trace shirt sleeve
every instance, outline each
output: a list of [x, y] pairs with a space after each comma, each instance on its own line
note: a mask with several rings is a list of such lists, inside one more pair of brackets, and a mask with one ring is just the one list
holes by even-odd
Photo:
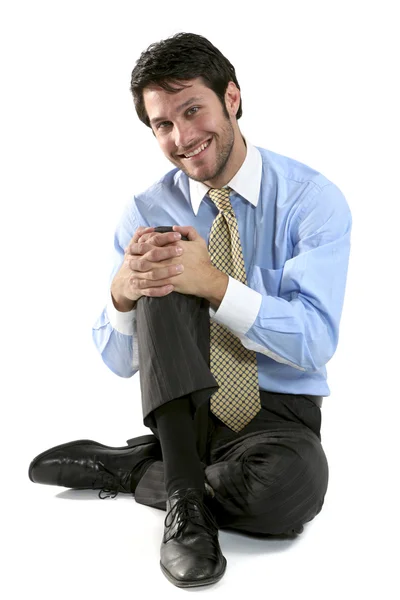
[[350, 250], [350, 239], [352, 222], [350, 210], [342, 193], [333, 183], [324, 187], [306, 203], [288, 231], [294, 248], [292, 254], [283, 266], [279, 296], [272, 296], [255, 290], [231, 278], [224, 298], [218, 309], [211, 317], [226, 326], [240, 338], [245, 347], [268, 356], [278, 362], [286, 364], [302, 371], [316, 371], [326, 364], [334, 354], [338, 341], [339, 326], [343, 305]]
[[[136, 310], [125, 312], [120, 312], [115, 309], [110, 293], [108, 303], [95, 323], [92, 330], [93, 341], [104, 362], [111, 371], [120, 376], [128, 378], [133, 376], [139, 369], [136, 333]], [[128, 204], [117, 227], [114, 238], [114, 258], [113, 267], [110, 279], [110, 285], [115, 275], [123, 262], [125, 250], [139, 225], [132, 213], [132, 204]]]

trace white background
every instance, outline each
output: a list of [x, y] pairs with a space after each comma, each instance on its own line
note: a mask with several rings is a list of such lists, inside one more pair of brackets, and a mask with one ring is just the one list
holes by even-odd
[[322, 438], [330, 466], [330, 484], [323, 511], [296, 541], [264, 541], [222, 531], [220, 539], [229, 567], [221, 583], [201, 591], [224, 598], [257, 593], [269, 598], [325, 598], [398, 597], [398, 442], [399, 403], [398, 244], [399, 78], [399, 31], [394, 2], [263, 1], [219, 4], [215, 1], [161, 3], [83, 0], [22, 2], [9, 0], [1, 4], [0, 22], [1, 182], [1, 359], [2, 445], [1, 542], [5, 572], [0, 580], [3, 597], [56, 599], [155, 596], [170, 598], [182, 593], [164, 578], [158, 565], [164, 513], [138, 505], [130, 495], [100, 502], [95, 492], [74, 492], [30, 483], [27, 472], [32, 457], [51, 446], [82, 437], [121, 447], [127, 438], [147, 432], [142, 424], [138, 379], [119, 379], [104, 366], [91, 340], [91, 328], [107, 299], [114, 228], [126, 203], [170, 168], [150, 132], [136, 117], [129, 89], [131, 71], [140, 53], [151, 43], [183, 30], [206, 35], [234, 63], [243, 97], [242, 131], [253, 143], [306, 163], [335, 182], [347, 197], [354, 219], [351, 257], [339, 348], [328, 366], [331, 396], [324, 401]]

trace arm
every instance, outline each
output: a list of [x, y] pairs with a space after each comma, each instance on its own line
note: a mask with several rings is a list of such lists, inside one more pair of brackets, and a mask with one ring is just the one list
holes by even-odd
[[[138, 370], [137, 351], [134, 352], [134, 348], [136, 317], [136, 310], [131, 310], [127, 312], [117, 311], [109, 291], [108, 303], [92, 328], [92, 338], [104, 362], [111, 371], [122, 377], [131, 377]], [[127, 206], [117, 227], [114, 237], [114, 246], [113, 267], [110, 279], [110, 287], [124, 260], [125, 250], [139, 224], [132, 217], [130, 207]]]
[[337, 187], [331, 184], [326, 186], [302, 208], [300, 215], [291, 225], [289, 234], [294, 247], [291, 258], [285, 262], [282, 274], [279, 297], [260, 293], [230, 278], [225, 295], [218, 309], [213, 316], [216, 321], [230, 328], [248, 348], [264, 354], [277, 361], [305, 371], [317, 370], [327, 363], [333, 355], [337, 346], [340, 319], [343, 305], [350, 247], [351, 217], [348, 205]]
[[[176, 244], [176, 233], [156, 234], [153, 228], [138, 227], [131, 215], [131, 207], [127, 207], [115, 234], [114, 243], [115, 254], [114, 259], [114, 266], [111, 277], [109, 301], [93, 328], [93, 340], [105, 363], [115, 374], [124, 377], [130, 377], [139, 369], [136, 335], [136, 302], [142, 296], [165, 296], [173, 290], [172, 284], [178, 272], [176, 267], [180, 262], [180, 250]], [[146, 243], [142, 243], [141, 238], [145, 232], [152, 238]]]

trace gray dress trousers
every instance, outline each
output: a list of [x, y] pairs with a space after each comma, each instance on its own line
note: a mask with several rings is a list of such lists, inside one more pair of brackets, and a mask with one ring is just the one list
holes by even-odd
[[[279, 393], [261, 389], [261, 410], [242, 431], [235, 433], [209, 412], [209, 399], [218, 386], [209, 369], [209, 302], [197, 297], [174, 292], [162, 298], [142, 297], [137, 304], [137, 331], [139, 354], [139, 367], [144, 424], [157, 436], [156, 425], [151, 412], [166, 402], [185, 396], [191, 399], [199, 456], [204, 465], [207, 497], [220, 527], [258, 534], [289, 534], [302, 530], [302, 525], [315, 517], [322, 508], [328, 483], [328, 465], [321, 443], [320, 430], [321, 420], [321, 397]], [[165, 510], [167, 498], [162, 461], [155, 461], [144, 474], [135, 491], [135, 500], [139, 503]]]

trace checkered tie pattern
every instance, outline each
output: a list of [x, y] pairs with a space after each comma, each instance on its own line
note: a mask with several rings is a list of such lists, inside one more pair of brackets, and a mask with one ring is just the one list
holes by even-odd
[[[245, 427], [261, 409], [256, 353], [245, 348], [237, 337], [231, 333], [229, 329], [211, 320], [210, 325], [210, 369], [220, 387], [212, 394], [210, 402], [210, 410], [226, 425], [236, 433]], [[213, 265], [226, 274], [247, 285], [247, 281], [237, 221], [229, 197], [231, 189], [227, 187], [220, 189], [209, 189], [208, 194], [216, 206], [219, 212], [212, 225], [209, 238], [209, 252]]]

